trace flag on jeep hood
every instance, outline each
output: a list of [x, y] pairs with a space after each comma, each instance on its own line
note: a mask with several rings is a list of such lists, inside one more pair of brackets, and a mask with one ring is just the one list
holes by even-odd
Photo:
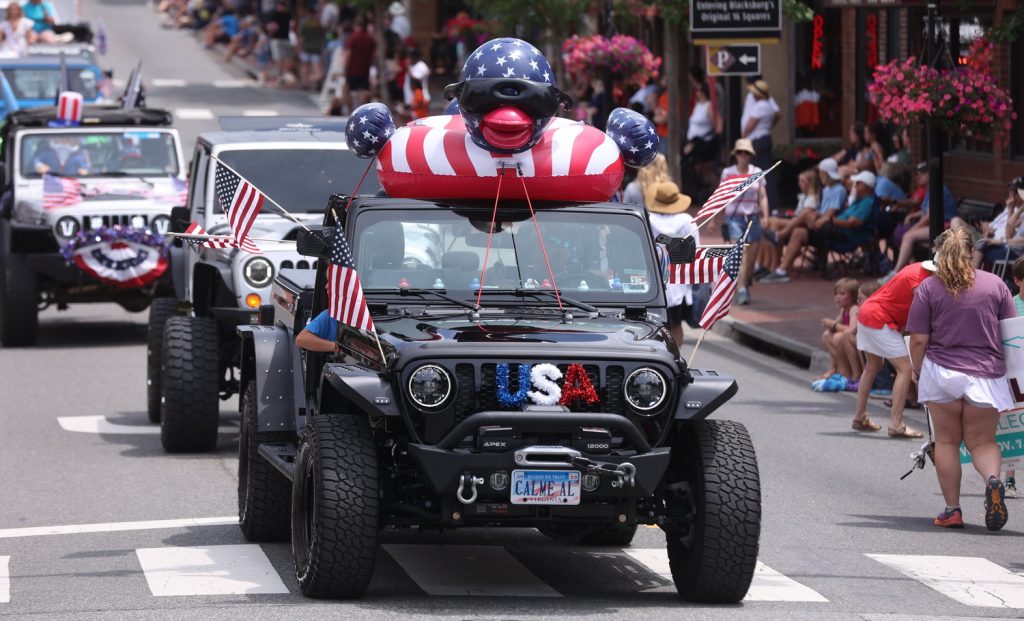
[[83, 184], [77, 180], [44, 173], [43, 178], [43, 209], [53, 209], [70, 206], [82, 202]]
[[340, 322], [364, 330], [374, 330], [374, 325], [364, 297], [362, 286], [354, 265], [351, 249], [345, 237], [344, 230], [339, 223], [335, 229], [329, 243], [328, 266], [327, 270], [329, 311], [331, 317]]

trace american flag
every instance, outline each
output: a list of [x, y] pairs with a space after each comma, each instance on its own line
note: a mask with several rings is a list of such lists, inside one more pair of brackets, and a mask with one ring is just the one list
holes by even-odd
[[737, 287], [738, 276], [742, 262], [743, 250], [746, 234], [728, 251], [723, 264], [723, 268], [716, 280], [711, 293], [709, 301], [699, 321], [699, 325], [705, 329], [709, 329], [720, 319], [726, 316], [730, 310], [733, 297]]
[[229, 225], [236, 241], [240, 244], [245, 240], [256, 218], [263, 207], [265, 195], [249, 182], [241, 177], [222, 163], [218, 163], [215, 181], [215, 190], [218, 200], [228, 215]]
[[[218, 248], [238, 248], [250, 254], [260, 254], [261, 250], [250, 239], [246, 238], [240, 243], [229, 236], [219, 236], [216, 235], [207, 237], [182, 237], [189, 243], [199, 247]], [[207, 235], [206, 231], [197, 222], [191, 222], [185, 231], [185, 235], [203, 236]]]
[[727, 248], [697, 248], [693, 263], [675, 264], [669, 265], [669, 277], [668, 284], [699, 284], [713, 282], [723, 269], [725, 260], [731, 249]]
[[175, 176], [171, 175], [170, 177], [172, 185], [172, 195], [175, 199], [177, 205], [186, 205], [187, 201], [188, 187], [188, 182]]
[[43, 184], [43, 209], [52, 209], [70, 206], [82, 202], [83, 185], [77, 180], [44, 173]]
[[346, 239], [343, 228], [338, 224], [329, 243], [328, 266], [327, 270], [329, 313], [331, 317], [340, 322], [364, 330], [374, 330], [374, 325], [363, 292], [360, 280], [354, 265], [351, 249]]
[[723, 180], [718, 187], [699, 210], [694, 220], [709, 219], [714, 216], [752, 187], [769, 172], [771, 168], [765, 171], [756, 172], [749, 175], [736, 175]]

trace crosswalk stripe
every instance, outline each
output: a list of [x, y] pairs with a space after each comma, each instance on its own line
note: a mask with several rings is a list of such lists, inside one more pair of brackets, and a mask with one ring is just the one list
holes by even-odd
[[10, 583], [9, 564], [10, 556], [0, 556], [0, 603], [10, 603]]
[[200, 108], [179, 108], [174, 111], [174, 115], [179, 119], [184, 120], [210, 120], [214, 119], [214, 114], [210, 109]]
[[217, 88], [241, 88], [249, 86], [256, 86], [257, 82], [250, 80], [213, 80], [212, 85]]
[[224, 516], [222, 517], [209, 517], [139, 521], [81, 524], [14, 528], [0, 529], [0, 539], [22, 538], [40, 536], [115, 532], [183, 528], [190, 528], [204, 526], [238, 524], [238, 516]]
[[[758, 560], [752, 582], [744, 601], [779, 601], [802, 602], [829, 602], [826, 598], [812, 589], [783, 575]], [[672, 578], [667, 553], [664, 549], [631, 549], [625, 551], [627, 555], [661, 577], [671, 582]]]
[[183, 87], [187, 85], [186, 80], [182, 79], [158, 78], [151, 79], [151, 85], [155, 87]]
[[949, 597], [969, 606], [999, 608], [1024, 608], [1024, 578], [984, 558], [974, 557], [866, 554], [870, 558], [894, 569]]
[[384, 548], [427, 595], [444, 596], [502, 596], [525, 597], [562, 597], [559, 593], [533, 574], [502, 546], [451, 545], [385, 544]]
[[260, 546], [256, 544], [240, 544], [199, 547], [170, 547], [137, 549], [136, 552], [151, 592], [155, 596], [268, 594], [289, 593], [287, 589]]
[[274, 117], [279, 115], [278, 111], [273, 110], [261, 109], [249, 109], [243, 111], [243, 116], [252, 117]]
[[[89, 416], [58, 417], [57, 419], [62, 429], [73, 432], [112, 435], [158, 435], [162, 432], [159, 426], [151, 425], [128, 425], [111, 422], [107, 417], [100, 415], [87, 415]], [[222, 426], [218, 428], [218, 433], [231, 433], [239, 431], [237, 427]]]

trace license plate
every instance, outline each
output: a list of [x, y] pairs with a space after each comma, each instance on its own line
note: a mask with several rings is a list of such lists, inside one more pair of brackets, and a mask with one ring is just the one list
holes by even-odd
[[511, 504], [548, 505], [576, 505], [580, 504], [581, 480], [580, 471], [558, 470], [513, 470], [511, 490]]

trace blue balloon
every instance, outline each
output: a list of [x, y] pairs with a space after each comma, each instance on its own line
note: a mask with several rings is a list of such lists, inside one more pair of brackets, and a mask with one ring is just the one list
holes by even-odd
[[396, 129], [396, 125], [389, 109], [383, 103], [367, 103], [357, 108], [350, 116], [346, 126], [346, 141], [349, 149], [359, 157], [366, 159], [374, 157], [379, 154]]
[[626, 164], [633, 167], [643, 167], [653, 161], [658, 152], [660, 140], [653, 124], [647, 117], [633, 110], [620, 107], [613, 110], [608, 119], [606, 130], [607, 135], [613, 139], [619, 147]]

